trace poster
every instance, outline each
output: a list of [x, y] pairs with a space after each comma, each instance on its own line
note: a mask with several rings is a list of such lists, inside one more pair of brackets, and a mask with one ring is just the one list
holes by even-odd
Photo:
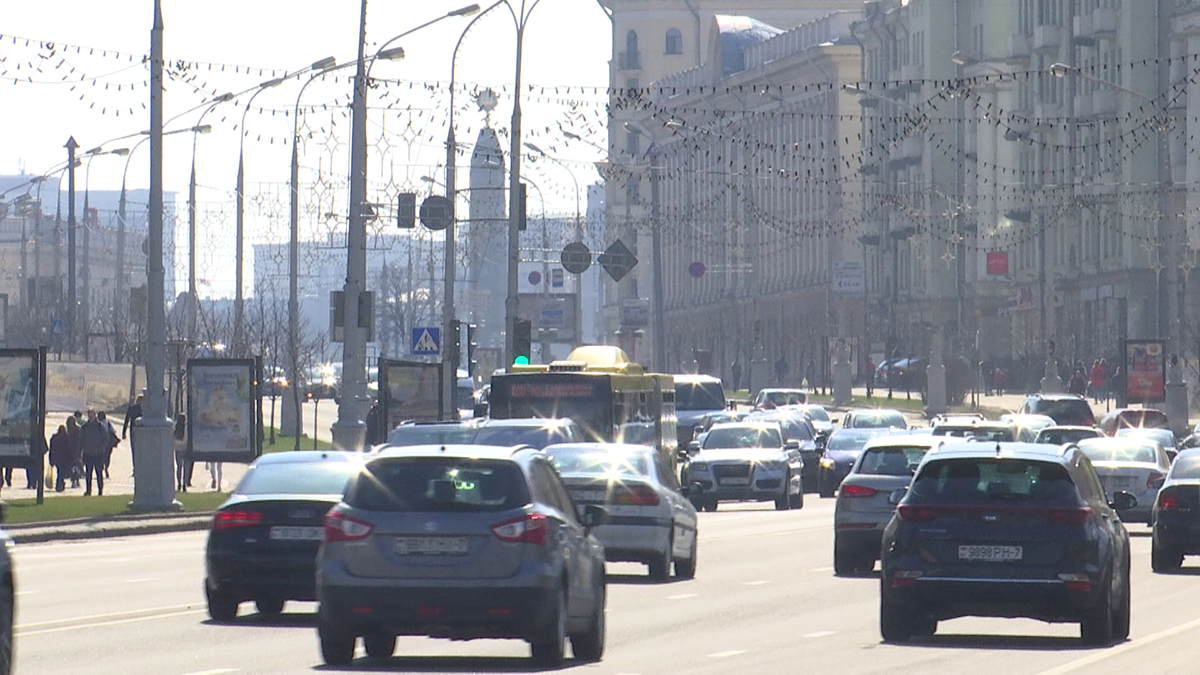
[[39, 382], [39, 353], [35, 350], [1, 350], [0, 355], [0, 459], [29, 459], [40, 453], [41, 443], [35, 441], [39, 439], [42, 431], [40, 427]]
[[1126, 399], [1131, 402], [1157, 403], [1166, 401], [1166, 375], [1165, 342], [1161, 340], [1126, 340], [1121, 343], [1124, 356]]
[[260, 454], [257, 409], [258, 404], [256, 362], [251, 359], [190, 359], [187, 365], [189, 386], [188, 391], [188, 431], [189, 449], [192, 461], [214, 461], [251, 462]]
[[382, 406], [385, 412], [386, 427], [389, 431], [405, 421], [435, 421], [439, 419], [441, 406], [441, 364], [380, 359], [380, 390], [383, 397]]

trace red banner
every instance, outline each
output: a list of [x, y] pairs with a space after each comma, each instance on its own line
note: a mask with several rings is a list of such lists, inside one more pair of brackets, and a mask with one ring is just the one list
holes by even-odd
[[986, 253], [986, 269], [988, 275], [1009, 275], [1009, 254], [1005, 251], [990, 251]]
[[1165, 401], [1165, 385], [1166, 365], [1163, 340], [1126, 340], [1124, 346], [1126, 373], [1126, 397], [1128, 401], [1160, 402]]

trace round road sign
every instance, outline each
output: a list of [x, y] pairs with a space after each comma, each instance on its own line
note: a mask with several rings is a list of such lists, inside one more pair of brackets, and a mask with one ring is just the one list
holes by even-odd
[[420, 206], [419, 217], [422, 224], [430, 230], [439, 231], [446, 229], [454, 218], [452, 202], [444, 196], [432, 195], [423, 200]]
[[531, 285], [536, 285], [540, 284], [542, 277], [541, 273], [535, 270], [530, 272], [528, 276], [528, 280]]
[[704, 276], [706, 272], [706, 267], [704, 263], [699, 261], [697, 261], [690, 264], [688, 268], [689, 275], [693, 278], [698, 279]]
[[571, 242], [566, 245], [561, 254], [560, 261], [566, 271], [575, 274], [581, 274], [585, 272], [590, 268], [592, 261], [592, 257], [590, 249], [582, 242]]

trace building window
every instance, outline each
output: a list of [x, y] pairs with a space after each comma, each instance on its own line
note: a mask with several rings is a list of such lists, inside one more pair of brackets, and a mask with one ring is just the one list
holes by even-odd
[[626, 51], [631, 54], [636, 54], [639, 52], [638, 43], [638, 37], [636, 31], [631, 30], [627, 32], [626, 41]]
[[683, 43], [681, 31], [675, 28], [671, 28], [666, 32], [665, 43], [665, 53], [669, 55], [678, 55], [683, 53]]
[[629, 130], [627, 137], [627, 152], [632, 157], [640, 156], [640, 133], [635, 130]]

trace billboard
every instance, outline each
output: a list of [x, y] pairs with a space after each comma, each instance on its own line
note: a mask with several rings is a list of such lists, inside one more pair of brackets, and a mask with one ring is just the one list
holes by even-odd
[[1125, 383], [1125, 400], [1132, 402], [1157, 403], [1166, 401], [1166, 361], [1164, 340], [1122, 340], [1121, 351], [1124, 359]]
[[396, 360], [379, 358], [379, 378], [380, 403], [388, 432], [404, 421], [436, 421], [440, 419], [442, 389], [441, 384], [442, 364]]
[[0, 464], [7, 466], [20, 466], [31, 463], [35, 466], [43, 447], [44, 389], [44, 353], [36, 349], [0, 349]]
[[259, 370], [256, 359], [190, 359], [187, 363], [188, 383], [187, 420], [189, 453], [191, 461], [251, 462], [261, 454], [258, 407], [260, 403], [258, 392]]

